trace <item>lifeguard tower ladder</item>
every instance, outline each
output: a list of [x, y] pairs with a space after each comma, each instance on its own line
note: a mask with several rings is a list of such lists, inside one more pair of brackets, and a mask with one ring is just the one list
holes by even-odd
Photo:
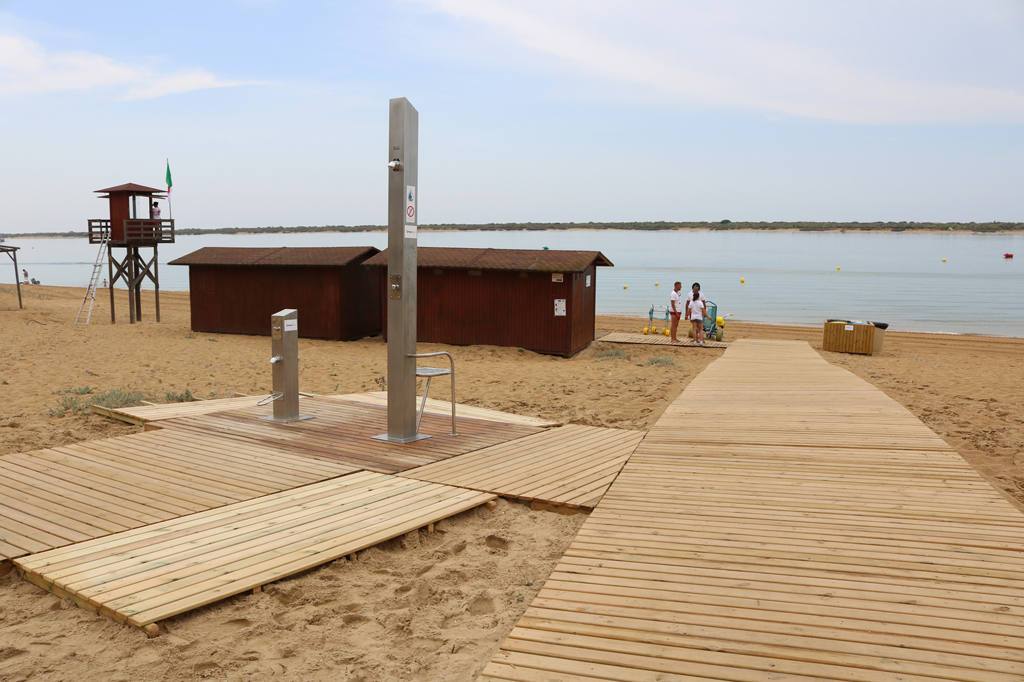
[[[163, 190], [132, 183], [96, 190], [101, 199], [109, 199], [109, 219], [88, 219], [88, 243], [98, 245], [97, 264], [102, 259], [102, 250], [106, 250], [108, 264], [111, 323], [116, 323], [114, 292], [116, 282], [123, 281], [128, 289], [130, 324], [142, 319], [141, 293], [142, 284], [147, 277], [153, 283], [155, 296], [155, 319], [160, 322], [158, 252], [158, 244], [175, 242], [174, 219], [153, 218], [153, 200], [167, 198]], [[82, 308], [88, 305], [90, 310], [95, 298], [95, 283], [101, 268], [94, 267], [92, 278]], [[137, 197], [145, 198], [145, 218], [138, 214]], [[140, 249], [152, 249], [152, 257], [148, 260], [140, 253]]]

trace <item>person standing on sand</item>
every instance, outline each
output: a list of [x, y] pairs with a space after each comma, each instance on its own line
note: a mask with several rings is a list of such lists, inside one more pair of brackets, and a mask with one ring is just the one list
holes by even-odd
[[693, 333], [695, 341], [698, 345], [704, 346], [704, 330], [703, 319], [706, 312], [706, 305], [699, 292], [699, 285], [694, 284], [695, 288], [691, 296], [686, 303], [687, 308], [686, 312], [686, 316], [691, 322], [693, 326]]
[[678, 343], [677, 333], [679, 324], [683, 310], [682, 306], [683, 302], [680, 296], [680, 292], [682, 287], [681, 282], [677, 281], [673, 285], [673, 290], [670, 295], [670, 304], [669, 309], [671, 320], [671, 327], [670, 336], [671, 342]]

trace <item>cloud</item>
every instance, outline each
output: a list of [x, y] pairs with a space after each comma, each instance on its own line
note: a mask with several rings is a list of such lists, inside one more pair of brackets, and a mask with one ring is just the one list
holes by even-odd
[[[896, 9], [866, 2], [842, 6], [796, 0], [785, 2], [680, 2], [652, 0], [620, 3], [603, 0], [566, 0], [557, 4], [532, 0], [424, 0], [433, 9], [485, 30], [572, 71], [627, 90], [627, 95], [655, 97], [692, 105], [749, 109], [801, 117], [851, 123], [1024, 122], [1024, 86], [1010, 74], [997, 82], [991, 81], [1024, 55], [1020, 47], [1009, 47], [1002, 61], [983, 50], [967, 50], [968, 45], [1019, 44], [1012, 31], [1000, 36], [1000, 21], [1012, 7], [987, 17], [970, 15], [970, 3], [912, 3]], [[949, 74], [965, 71], [964, 60], [975, 59], [978, 82], [955, 81]], [[965, 29], [964, 34], [936, 34], [942, 21]]]
[[97, 53], [81, 51], [52, 51], [25, 37], [9, 33], [0, 35], [0, 95], [30, 95], [77, 91], [104, 90], [118, 91], [123, 99], [149, 99], [195, 91], [239, 86], [251, 83], [225, 80], [204, 69], [195, 69], [163, 73], [148, 68], [128, 65]]

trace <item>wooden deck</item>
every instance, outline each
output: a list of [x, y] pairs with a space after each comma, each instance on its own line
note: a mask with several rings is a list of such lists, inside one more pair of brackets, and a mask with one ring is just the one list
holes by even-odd
[[380, 406], [316, 397], [302, 397], [299, 412], [315, 416], [312, 420], [280, 424], [262, 419], [273, 412], [271, 405], [160, 421], [155, 426], [193, 434], [215, 434], [240, 441], [279, 449], [301, 455], [312, 455], [337, 461], [362, 469], [384, 473], [395, 473], [539, 432], [536, 427], [466, 418], [458, 420], [459, 436], [449, 436], [450, 419], [434, 414], [424, 414], [421, 430], [431, 435], [430, 439], [402, 445], [373, 440], [372, 436], [386, 431], [386, 409]]
[[341, 462], [297, 455], [252, 443], [245, 443], [208, 434], [185, 435], [171, 431], [153, 431], [0, 457], [0, 561], [268, 494], [357, 471], [358, 467]]
[[143, 627], [336, 559], [490, 501], [494, 495], [365, 471], [280, 493], [21, 558], [14, 562], [28, 580], [116, 620]]
[[[1024, 679], [1024, 516], [907, 411], [872, 386], [822, 359], [804, 343], [738, 341], [687, 388], [638, 447], [526, 612], [482, 674], [488, 680], [598, 679], [605, 680], [843, 680], [849, 682], [948, 680], [1007, 681]], [[747, 420], [719, 421], [731, 415], [747, 415]]]
[[403, 476], [499, 494], [503, 496], [581, 508], [592, 508], [602, 496], [643, 437], [644, 432], [576, 425], [567, 425], [404, 472]]
[[[728, 347], [728, 343], [711, 340], [707, 340], [704, 346], [699, 346], [694, 340], [687, 338], [682, 338], [674, 344], [669, 337], [661, 335], [619, 332], [612, 332], [598, 339], [597, 341], [615, 343], [666, 346], [677, 348], [708, 348], [723, 349]], [[686, 337], [686, 331], [681, 326], [680, 335]]]
[[[242, 396], [230, 398], [203, 400], [119, 408], [91, 407], [95, 413], [132, 424], [141, 425], [170, 419], [229, 411], [253, 407], [267, 396]], [[560, 422], [457, 403], [456, 410], [458, 416], [463, 417], [545, 428], [560, 425]], [[387, 401], [387, 392], [359, 393], [315, 396], [322, 399], [350, 401], [386, 407]], [[426, 409], [428, 414], [450, 415], [450, 405], [447, 401], [428, 398]]]

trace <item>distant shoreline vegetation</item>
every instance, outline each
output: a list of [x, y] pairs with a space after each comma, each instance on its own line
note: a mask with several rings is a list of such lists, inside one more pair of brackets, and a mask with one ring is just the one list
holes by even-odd
[[[960, 223], [912, 222], [750, 222], [723, 220], [716, 222], [597, 222], [575, 223], [545, 222], [469, 224], [432, 224], [419, 226], [422, 231], [541, 231], [564, 230], [628, 230], [651, 231], [686, 230], [743, 230], [821, 232], [867, 231], [901, 232], [908, 231], [949, 231], [979, 233], [995, 233], [1024, 231], [1024, 223], [1014, 222]], [[386, 231], [386, 225], [325, 225], [321, 226], [271, 226], [250, 228], [236, 227], [206, 228], [178, 228], [176, 235], [313, 233]], [[85, 237], [86, 231], [67, 231], [61, 232], [17, 233], [0, 233], [0, 238]]]

